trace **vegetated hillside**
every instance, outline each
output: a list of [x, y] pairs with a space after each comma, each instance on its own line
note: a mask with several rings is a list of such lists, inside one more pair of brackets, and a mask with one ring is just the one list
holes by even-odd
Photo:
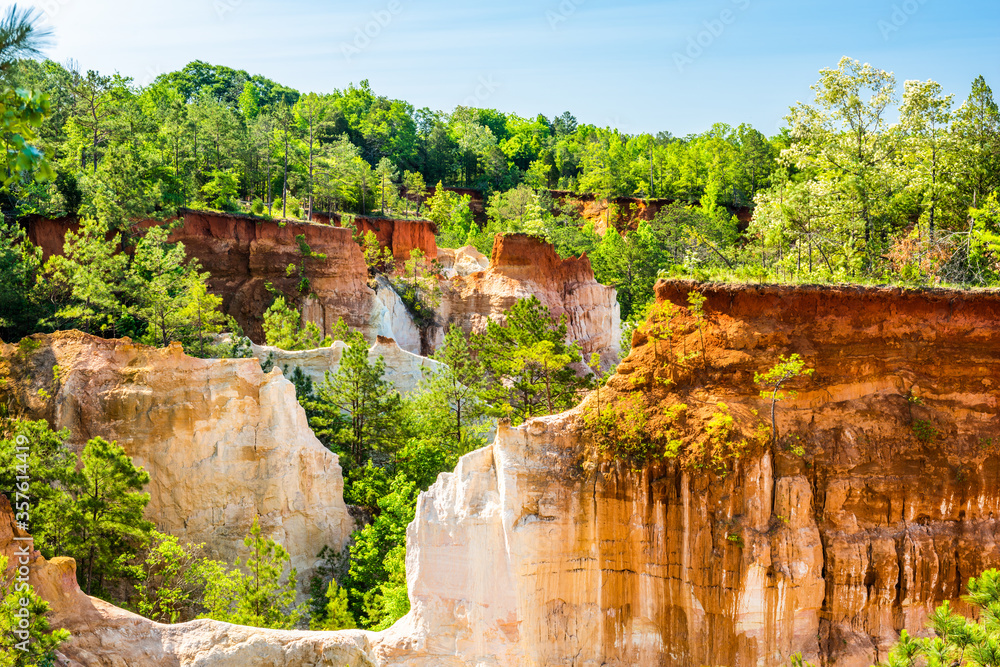
[[[301, 93], [259, 76], [196, 61], [141, 88], [124, 78], [69, 71], [54, 62], [20, 61], [10, 76], [16, 84], [51, 95], [31, 138], [52, 164], [37, 161], [38, 174], [54, 171], [52, 182], [15, 184], [3, 207], [10, 216], [75, 214], [99, 218], [112, 229], [184, 206], [297, 218], [321, 211], [325, 220], [344, 212], [408, 218], [420, 213], [434, 220], [442, 247], [473, 244], [486, 253], [496, 231], [544, 234], [564, 256], [589, 251], [614, 264], [657, 253], [652, 270], [703, 278], [722, 275], [765, 280], [994, 284], [998, 275], [998, 210], [994, 194], [1000, 183], [1000, 114], [988, 84], [981, 76], [956, 98], [932, 81], [898, 83], [892, 73], [846, 58], [820, 73], [814, 101], [791, 107], [786, 128], [770, 139], [749, 126], [716, 124], [702, 134], [678, 138], [666, 133], [635, 135], [579, 123], [571, 114], [526, 118], [496, 110], [459, 107], [448, 113], [423, 109], [374, 93], [366, 81], [327, 93]], [[626, 318], [653, 298], [649, 280], [633, 281], [595, 261], [599, 279], [619, 288]], [[601, 246], [601, 236], [608, 225], [637, 232]], [[863, 121], [857, 128], [843, 120], [854, 99], [864, 100], [855, 111]], [[900, 122], [890, 125], [883, 111], [899, 102]]]
[[[470, 666], [487, 654], [503, 665], [581, 662], [610, 665], [735, 664], [784, 665], [798, 652], [818, 664], [865, 666], [884, 659], [903, 628], [921, 635], [928, 615], [943, 599], [968, 612], [960, 598], [970, 577], [1000, 564], [1000, 430], [999, 294], [842, 287], [751, 287], [671, 281], [657, 285], [658, 309], [634, 335], [632, 352], [601, 392], [592, 392], [580, 409], [500, 430], [492, 447], [468, 455], [421, 498], [409, 533], [411, 613], [391, 630], [379, 650], [388, 664], [411, 664], [415, 657]], [[801, 355], [804, 373], [780, 388], [799, 392], [776, 404], [777, 440], [771, 443], [770, 390], [755, 379], [792, 354]], [[704, 294], [703, 317], [687, 309], [694, 291]]]

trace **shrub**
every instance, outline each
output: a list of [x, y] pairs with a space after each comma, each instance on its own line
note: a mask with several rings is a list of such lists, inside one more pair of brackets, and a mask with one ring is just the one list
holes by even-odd
[[912, 428], [914, 434], [918, 441], [924, 444], [927, 444], [933, 441], [936, 437], [938, 432], [931, 421], [922, 419], [914, 421]]

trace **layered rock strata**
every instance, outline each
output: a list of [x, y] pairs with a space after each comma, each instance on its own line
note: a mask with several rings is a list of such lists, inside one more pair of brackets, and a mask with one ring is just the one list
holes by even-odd
[[[184, 210], [183, 224], [172, 231], [169, 240], [183, 243], [188, 256], [197, 259], [209, 274], [209, 285], [212, 292], [222, 297], [224, 310], [234, 317], [251, 339], [263, 343], [262, 316], [273, 300], [272, 288], [280, 291], [295, 303], [304, 299], [300, 287], [299, 268], [304, 267], [304, 276], [308, 281], [308, 298], [303, 303], [303, 316], [328, 333], [340, 317], [351, 327], [366, 332], [375, 300], [375, 293], [367, 284], [368, 277], [363, 255], [348, 229], [291, 221], [278, 222], [258, 220], [250, 217]], [[323, 257], [305, 257], [297, 237], [302, 237], [312, 253]], [[295, 267], [290, 275], [288, 266]]]
[[74, 331], [32, 337], [39, 347], [31, 352], [12, 345], [1, 346], [0, 373], [7, 375], [4, 396], [28, 416], [47, 419], [54, 428], [71, 430], [70, 446], [79, 452], [88, 439], [98, 436], [118, 442], [133, 459], [150, 473], [148, 516], [159, 529], [193, 543], [204, 543], [211, 554], [229, 561], [244, 555], [242, 540], [258, 516], [264, 533], [287, 547], [304, 583], [322, 547], [341, 548], [355, 528], [343, 500], [343, 481], [337, 457], [316, 440], [295, 397], [294, 386], [277, 370], [265, 375], [256, 359], [203, 360], [186, 356], [178, 345], [156, 350], [124, 340], [104, 340]]
[[[113, 609], [96, 618], [71, 610], [68, 623], [92, 649], [82, 664], [177, 664], [205, 664], [237, 655], [244, 665], [324, 664], [317, 649], [327, 641], [338, 661], [384, 665], [784, 665], [798, 651], [814, 663], [861, 667], [883, 659], [903, 627], [920, 634], [929, 611], [946, 599], [965, 612], [960, 596], [968, 578], [1000, 562], [1000, 294], [867, 288], [697, 285], [672, 281], [658, 285], [659, 319], [635, 332], [632, 352], [605, 388], [574, 411], [500, 429], [494, 444], [466, 456], [422, 496], [408, 534], [407, 573], [411, 612], [385, 633], [275, 633], [189, 624], [157, 629]], [[138, 352], [125, 341], [95, 341], [78, 333], [47, 337], [15, 384], [21, 400], [60, 425], [80, 422], [113, 437], [135, 420], [183, 425], [213, 411], [162, 379], [155, 385], [145, 375], [176, 350]], [[614, 456], [615, 438], [600, 449], [583, 417], [612, 406], [641, 409], [642, 442], [655, 444], [658, 457], [643, 464]], [[772, 445], [768, 403], [754, 377], [794, 352], [816, 371], [785, 386], [799, 393], [776, 404], [777, 439]], [[196, 406], [160, 409], [178, 416], [164, 422], [153, 404], [125, 398], [163, 387], [164, 403]], [[219, 385], [197, 374], [192, 361], [178, 363], [201, 393]], [[703, 320], [684, 310], [693, 289], [706, 296]], [[64, 387], [51, 386], [52, 363], [77, 371], [63, 376]], [[111, 353], [121, 356], [120, 375], [103, 370]], [[53, 404], [31, 404], [42, 387], [57, 397]], [[169, 652], [132, 658], [135, 645]], [[233, 477], [258, 474], [233, 467]], [[149, 426], [129, 433], [156, 434]], [[75, 355], [56, 348], [77, 345]], [[9, 369], [13, 345], [3, 355]]]
[[[446, 281], [442, 281], [442, 300], [436, 312], [435, 324], [420, 331], [408, 310], [386, 279], [379, 277], [371, 288], [362, 252], [353, 239], [351, 229], [294, 221], [265, 221], [248, 216], [181, 209], [181, 224], [173, 228], [169, 240], [183, 243], [188, 256], [197, 260], [208, 274], [209, 289], [223, 299], [223, 310], [232, 316], [255, 343], [264, 343], [263, 313], [273, 303], [275, 289], [300, 308], [304, 320], [316, 323], [327, 334], [340, 318], [372, 342], [378, 336], [393, 338], [406, 351], [429, 356], [440, 345], [448, 326], [455, 322], [468, 331], [483, 331], [488, 320], [497, 319], [519, 299], [534, 295], [556, 316], [567, 315], [569, 339], [579, 341], [585, 357], [598, 351], [606, 368], [618, 361], [620, 318], [615, 291], [596, 282], [587, 256], [560, 260], [549, 243], [521, 234], [498, 236], [489, 262], [472, 247], [441, 251]], [[437, 257], [433, 225], [427, 222], [359, 218], [361, 228], [374, 230], [383, 244], [404, 259], [412, 248], [421, 248], [430, 259]], [[28, 224], [29, 238], [42, 248], [45, 256], [62, 251], [64, 234], [77, 223], [69, 219], [51, 220], [33, 218]], [[314, 256], [304, 257], [300, 237]], [[309, 286], [301, 290], [300, 268]]]
[[[1000, 294], [827, 287], [732, 287], [673, 282], [658, 285], [659, 302], [686, 306], [688, 293], [697, 288], [706, 296], [704, 329], [686, 312], [669, 319], [677, 335], [651, 339], [648, 328], [635, 334], [633, 351], [603, 392], [604, 405], [642, 405], [650, 438], [681, 438], [680, 454], [638, 467], [598, 451], [580, 415], [594, 413], [598, 399], [593, 393], [582, 409], [501, 430], [492, 446], [470, 454], [420, 498], [408, 535], [407, 573], [412, 609], [374, 648], [381, 665], [783, 665], [797, 652], [817, 663], [860, 667], [883, 659], [902, 628], [921, 634], [929, 611], [946, 599], [964, 611], [960, 596], [969, 577], [1000, 562]], [[768, 408], [753, 377], [795, 352], [816, 372], [787, 385], [798, 392], [777, 408], [778, 443], [771, 448]], [[710, 416], [721, 414], [712, 431], [724, 452], [718, 461], [708, 456]], [[675, 426], [662, 416], [683, 401], [686, 406]]]
[[556, 317], [566, 315], [569, 341], [579, 341], [585, 359], [595, 352], [600, 354], [606, 368], [617, 362], [620, 345], [620, 312], [615, 290], [596, 281], [588, 258], [584, 255], [578, 258], [560, 259], [551, 244], [524, 234], [510, 234], [496, 237], [488, 267], [485, 271], [457, 276], [443, 284], [442, 302], [438, 312], [441, 325], [431, 335], [433, 348], [438, 346], [448, 325], [457, 324], [467, 331], [482, 331], [490, 319], [501, 319], [504, 311], [520, 299], [534, 295]]
[[[296, 221], [269, 221], [242, 215], [181, 209], [178, 225], [171, 230], [169, 241], [183, 243], [188, 257], [196, 259], [208, 274], [209, 289], [223, 300], [222, 310], [232, 316], [252, 340], [263, 343], [263, 313], [274, 300], [273, 289], [283, 294], [293, 303], [301, 305], [304, 317], [317, 324], [327, 333], [340, 317], [352, 328], [362, 331], [372, 339], [378, 332], [368, 331], [373, 315], [385, 307], [377, 302], [375, 291], [367, 285], [368, 275], [363, 255], [348, 229]], [[28, 221], [28, 238], [42, 249], [44, 257], [62, 253], [65, 233], [78, 227], [76, 221], [66, 218], [55, 220], [33, 218]], [[300, 288], [300, 267], [308, 283], [306, 294]], [[316, 256], [305, 257], [298, 236]], [[162, 223], [147, 220], [137, 226], [143, 227]]]
[[369, 231], [373, 232], [383, 248], [388, 248], [397, 262], [403, 262], [410, 258], [410, 253], [417, 248], [423, 252], [427, 259], [432, 260], [437, 257], [436, 235], [437, 231], [435, 226], [432, 222], [421, 220], [409, 220], [355, 216], [353, 220], [357, 233], [363, 235]]

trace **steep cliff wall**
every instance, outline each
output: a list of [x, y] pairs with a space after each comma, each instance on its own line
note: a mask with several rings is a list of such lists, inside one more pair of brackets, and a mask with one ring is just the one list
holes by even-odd
[[[658, 285], [659, 302], [686, 305], [688, 293], [697, 286], [707, 298], [704, 331], [689, 314], [663, 317], [657, 340], [639, 330], [633, 351], [599, 398], [593, 393], [582, 409], [500, 430], [494, 445], [468, 455], [421, 497], [408, 537], [407, 573], [412, 609], [376, 647], [383, 664], [516, 665], [780, 665], [796, 651], [819, 663], [860, 666], [882, 659], [903, 626], [919, 633], [928, 612], [943, 600], [957, 601], [967, 578], [1000, 562], [1000, 294], [824, 287], [699, 286], [673, 281]], [[678, 454], [636, 468], [599, 452], [580, 415], [595, 414], [598, 399], [609, 405], [639, 405], [646, 421], [641, 442], [679, 443]], [[771, 368], [782, 354], [800, 353], [816, 374], [788, 385], [800, 392], [777, 407], [778, 441], [771, 451], [767, 401], [760, 398], [753, 374]], [[684, 403], [674, 422], [664, 414]]]
[[[181, 209], [181, 224], [172, 230], [169, 241], [183, 243], [188, 257], [197, 259], [209, 274], [209, 289], [223, 299], [223, 310], [233, 316], [252, 340], [263, 343], [262, 316], [273, 300], [268, 283], [296, 303], [303, 301], [304, 316], [328, 332], [340, 317], [350, 326], [374, 336], [367, 328], [373, 312], [379, 310], [374, 291], [367, 284], [367, 270], [361, 250], [353, 240], [352, 230], [296, 221], [266, 221], [249, 216]], [[66, 230], [78, 228], [76, 221], [66, 218], [55, 220], [32, 218], [27, 221], [28, 235], [32, 242], [42, 248], [44, 258], [62, 252]], [[289, 276], [288, 265], [300, 266], [304, 263], [310, 298], [304, 299], [299, 290], [298, 269]], [[326, 255], [325, 259], [304, 259], [297, 236], [302, 236], [312, 252]], [[146, 221], [137, 225], [143, 227], [160, 222]]]
[[355, 216], [353, 220], [359, 234], [363, 234], [369, 231], [373, 231], [378, 239], [381, 246], [391, 250], [396, 261], [401, 262], [409, 259], [411, 250], [420, 249], [429, 260], [437, 258], [436, 233], [436, 228], [434, 224], [428, 221], [379, 218], [360, 216]]
[[599, 352], [607, 366], [617, 362], [620, 336], [620, 315], [615, 290], [595, 281], [589, 259], [584, 255], [579, 258], [560, 259], [551, 244], [524, 234], [509, 234], [495, 239], [489, 266], [486, 271], [457, 276], [442, 284], [443, 299], [438, 312], [441, 325], [431, 336], [436, 348], [447, 326], [455, 323], [467, 331], [482, 331], [488, 320], [498, 318], [519, 299], [533, 295], [557, 317], [566, 314], [569, 339], [579, 341], [585, 358], [594, 352]]
[[[210, 275], [209, 284], [212, 291], [222, 297], [224, 310], [234, 316], [250, 337], [257, 342], [263, 342], [262, 315], [273, 299], [267, 287], [268, 283], [296, 301], [300, 298], [297, 270], [289, 277], [286, 267], [304, 265], [311, 295], [315, 295], [303, 315], [327, 331], [341, 316], [350, 327], [365, 330], [374, 302], [374, 292], [367, 285], [367, 271], [362, 254], [348, 229], [291, 221], [280, 224], [276, 222], [255, 220], [247, 216], [234, 216], [196, 211], [182, 211], [184, 224], [171, 233], [170, 240], [183, 242], [188, 256], [197, 258]], [[303, 236], [312, 251], [326, 255], [325, 259], [304, 259], [296, 236]]]
[[[620, 318], [614, 290], [595, 282], [588, 257], [560, 260], [551, 245], [523, 234], [498, 237], [488, 266], [484, 267], [484, 257], [471, 248], [445, 252], [446, 273], [454, 278], [442, 283], [443, 297], [435, 327], [422, 335], [399, 298], [383, 278], [374, 291], [368, 284], [367, 266], [350, 229], [292, 221], [280, 223], [245, 216], [182, 209], [182, 223], [171, 232], [170, 241], [182, 242], [189, 257], [197, 259], [209, 275], [209, 290], [223, 298], [223, 310], [233, 316], [253, 342], [263, 343], [262, 317], [273, 298], [269, 285], [300, 306], [303, 317], [329, 332], [339, 317], [373, 341], [378, 336], [394, 338], [405, 351], [428, 355], [440, 345], [448, 325], [458, 323], [467, 331], [482, 330], [489, 319], [498, 317], [518, 299], [534, 294], [557, 316], [566, 314], [571, 338], [579, 341], [586, 356], [599, 351], [607, 368], [617, 361], [620, 333]], [[382, 245], [393, 249], [396, 260], [405, 260], [413, 248], [421, 248], [431, 260], [437, 256], [433, 225], [429, 222], [357, 218], [360, 229], [376, 231]], [[62, 252], [64, 233], [77, 224], [70, 219], [50, 220], [38, 218], [28, 221], [29, 238], [43, 249], [44, 256]], [[304, 265], [310, 289], [307, 295], [300, 293], [297, 267], [290, 276], [287, 267]], [[297, 237], [302, 236], [312, 252], [325, 255], [325, 259], [304, 259]]]
[[[286, 546], [293, 562], [306, 582], [318, 552], [326, 545], [339, 549], [354, 527], [342, 498], [343, 484], [338, 458], [316, 441], [295, 398], [294, 387], [277, 370], [265, 376], [256, 359], [202, 360], [185, 356], [177, 344], [160, 350], [133, 344], [128, 340], [104, 340], [74, 331], [33, 337], [40, 347], [26, 357], [15, 345], [0, 346], [0, 374], [8, 378], [2, 393], [25, 413], [71, 431], [71, 446], [79, 450], [93, 436], [118, 441], [135, 462], [150, 473], [148, 516], [162, 530], [194, 543], [205, 543], [210, 552], [231, 561], [243, 550], [242, 540], [258, 515], [264, 532]], [[59, 365], [59, 379], [54, 381], [53, 366]], [[44, 388], [49, 397], [37, 393]]]

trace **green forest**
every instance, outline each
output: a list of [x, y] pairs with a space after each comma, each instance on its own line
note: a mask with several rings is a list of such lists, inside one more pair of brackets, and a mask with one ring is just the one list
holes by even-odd
[[[627, 353], [631, 330], [649, 317], [656, 279], [675, 276], [711, 281], [886, 284], [980, 288], [1000, 284], [1000, 110], [982, 76], [966, 90], [948, 92], [932, 80], [897, 82], [893, 74], [848, 58], [821, 72], [807, 100], [790, 106], [783, 131], [769, 138], [749, 125], [716, 124], [701, 134], [676, 137], [667, 131], [634, 135], [581, 123], [569, 112], [525, 118], [501, 111], [460, 106], [445, 113], [377, 94], [365, 80], [331, 92], [302, 92], [246, 71], [195, 61], [144, 86], [116, 73], [84, 72], [43, 58], [28, 25], [22, 35], [0, 42], [6, 174], [0, 199], [0, 336], [26, 361], [37, 349], [30, 335], [74, 328], [105, 338], [127, 336], [158, 348], [179, 339], [189, 354], [205, 357], [249, 357], [249, 343], [207, 288], [207, 275], [167, 238], [170, 221], [181, 208], [236, 212], [273, 220], [312, 220], [316, 213], [428, 219], [436, 224], [438, 247], [474, 246], [488, 254], [497, 233], [525, 232], [548, 240], [563, 258], [588, 253], [598, 280], [617, 289]], [[297, 372], [290, 377], [317, 439], [341, 457], [347, 501], [372, 517], [343, 554], [325, 550], [307, 602], [296, 606], [297, 573], [287, 567], [288, 553], [255, 526], [245, 541], [249, 558], [231, 564], [213, 560], [143, 520], [148, 476], [114, 443], [92, 438], [78, 459], [66, 446], [69, 434], [6, 412], [0, 414], [0, 455], [15, 461], [19, 436], [43, 444], [32, 451], [32, 496], [39, 502], [34, 535], [44, 556], [73, 555], [82, 590], [162, 622], [204, 617], [266, 627], [384, 628], [406, 613], [405, 534], [419, 494], [463, 454], [485, 444], [491, 423], [501, 417], [515, 424], [571, 407], [602, 381], [599, 360], [583, 358], [565, 329], [536, 299], [523, 299], [479, 335], [452, 328], [434, 357], [445, 369], [426, 376], [417, 391], [403, 397], [385, 380], [385, 361], [369, 359], [365, 339], [341, 323], [330, 337], [302, 321], [297, 305], [277, 294], [263, 321], [267, 344], [290, 350], [346, 343], [341, 368], [316, 385]], [[397, 268], [371, 238], [359, 238], [372, 276], [385, 272], [415, 317], [432, 317], [440, 278], [419, 253]], [[29, 216], [77, 218], [81, 229], [67, 235], [64, 254], [44, 261], [23, 230]], [[602, 219], [585, 218], [573, 200], [606, 200]], [[15, 470], [4, 470], [0, 490], [9, 496], [19, 487]], [[486, 212], [475, 216], [467, 189], [481, 192]], [[656, 201], [657, 215], [643, 220], [639, 209]], [[141, 229], [133, 223], [153, 219], [164, 223]], [[575, 371], [586, 365], [596, 372], [584, 378]]]
[[[76, 216], [127, 235], [131, 220], [172, 217], [180, 207], [246, 212], [273, 218], [308, 218], [315, 212], [428, 218], [437, 224], [440, 247], [472, 244], [488, 254], [496, 232], [524, 231], [547, 238], [563, 256], [588, 252], [600, 281], [617, 287], [626, 320], [647, 305], [659, 274], [718, 280], [988, 286], [999, 280], [997, 189], [1000, 185], [1000, 114], [987, 81], [977, 77], [968, 91], [946, 92], [934, 81], [897, 82], [891, 73], [847, 58], [820, 73], [811, 102], [792, 105], [781, 133], [768, 138], [750, 126], [714, 125], [700, 136], [634, 135], [578, 123], [571, 113], [525, 118], [495, 110], [458, 107], [450, 112], [433, 111], [376, 94], [365, 81], [330, 93], [302, 93], [257, 75], [196, 61], [143, 87], [117, 74], [74, 71], [52, 61], [20, 59], [3, 68], [9, 105], [30, 113], [7, 135], [25, 138], [25, 149], [9, 143], [10, 174], [2, 203], [7, 218]], [[11, 326], [15, 316], [27, 312], [15, 297], [0, 294], [0, 335], [11, 338], [58, 325], [49, 316]], [[610, 200], [601, 225], [582, 218], [566, 198], [577, 194]], [[478, 189], [486, 205], [485, 221], [473, 218], [468, 195], [435, 188], [440, 186]], [[636, 224], [638, 199], [669, 201], [653, 219]], [[22, 285], [43, 267], [5, 269]], [[16, 230], [10, 228], [3, 251], [9, 257]]]

